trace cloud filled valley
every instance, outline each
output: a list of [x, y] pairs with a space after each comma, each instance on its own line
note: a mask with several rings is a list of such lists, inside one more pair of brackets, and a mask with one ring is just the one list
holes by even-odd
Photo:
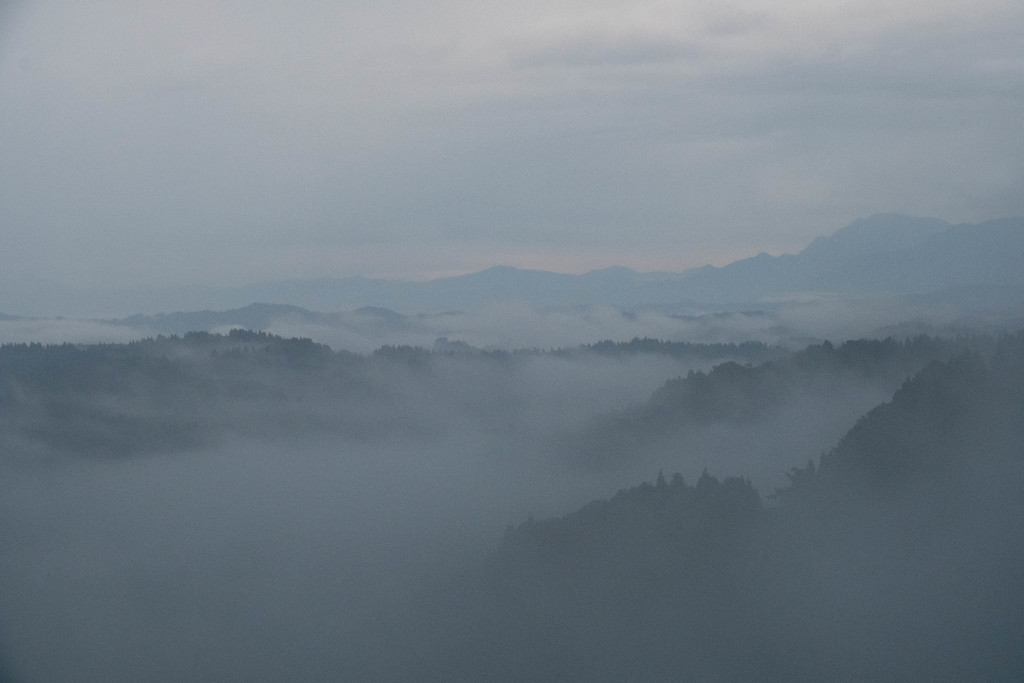
[[[859, 221], [793, 255], [758, 257], [676, 273], [640, 273], [617, 267], [574, 276], [504, 267], [422, 283], [360, 279], [295, 281], [199, 292], [225, 308], [100, 318], [0, 315], [0, 681], [432, 680], [1019, 680], [1022, 674], [1024, 486], [1024, 361], [1019, 218], [967, 226], [882, 214]], [[85, 288], [81, 298], [54, 289], [60, 307], [98, 298]], [[120, 311], [137, 293], [99, 300]]]
[[[674, 680], [681, 655], [711, 637], [684, 678], [726, 678], [755, 671], [727, 656], [713, 634], [740, 628], [739, 648], [751, 667], [765, 666], [807, 636], [816, 608], [788, 590], [792, 581], [810, 570], [819, 590], [875, 601], [872, 587], [837, 583], [845, 570], [891, 583], [896, 577], [871, 573], [890, 542], [862, 501], [892, 495], [883, 467], [865, 491], [853, 485], [868, 469], [861, 433], [878, 423], [871, 449], [902, 442], [899, 452], [914, 454], [936, 415], [980, 415], [990, 403], [1001, 407], [984, 427], [950, 421], [948, 468], [894, 503], [895, 527], [930, 494], [958, 500], [945, 522], [961, 546], [990, 545], [1018, 529], [1019, 413], [1020, 337], [978, 336], [815, 344], [797, 351], [764, 344], [693, 344], [640, 340], [528, 353], [384, 346], [370, 355], [336, 352], [307, 340], [240, 331], [225, 335], [201, 333], [122, 344], [2, 346], [3, 457], [0, 651], [10, 680], [410, 680], [554, 680], [569, 674], [609, 680], [639, 670], [650, 680]], [[718, 611], [689, 593], [725, 590], [735, 571], [751, 571], [751, 553], [762, 553], [762, 565], [741, 584], [764, 593], [752, 604], [734, 595]], [[807, 565], [809, 545], [832, 525], [855, 532], [848, 546], [815, 545], [831, 563], [860, 558], [831, 577]], [[751, 625], [765, 616], [753, 605], [772, 604], [792, 612], [788, 641], [773, 642]], [[797, 679], [833, 672], [820, 643], [784, 663]], [[989, 566], [962, 568], [964, 580], [985, 569], [1018, 596], [1021, 587], [1004, 574], [1020, 559], [1013, 552]], [[930, 532], [921, 539], [923, 557], [948, 549], [942, 534]], [[982, 448], [962, 470], [956, 444], [975, 442]], [[869, 638], [856, 623], [839, 621], [835, 636]], [[983, 623], [1015, 616], [975, 605]], [[646, 625], [629, 639], [618, 631], [634, 617]], [[915, 610], [930, 608], [915, 586], [907, 586]], [[883, 653], [850, 670], [864, 673], [884, 662]], [[946, 388], [930, 404], [918, 405], [933, 385]], [[919, 461], [908, 461], [901, 476], [916, 478]], [[993, 476], [1007, 492], [988, 499]], [[647, 651], [646, 665], [632, 669], [633, 656]], [[905, 671], [926, 671], [908, 654]], [[1016, 670], [1000, 649], [998, 667]], [[964, 354], [977, 362], [957, 375]], [[703, 625], [688, 622], [683, 613], [702, 615]]]
[[1024, 681], [1024, 42], [1024, 14], [1015, 0], [920, 2], [480, 2], [24, 2], [0, 0], [0, 678], [0, 683], [523, 681]]

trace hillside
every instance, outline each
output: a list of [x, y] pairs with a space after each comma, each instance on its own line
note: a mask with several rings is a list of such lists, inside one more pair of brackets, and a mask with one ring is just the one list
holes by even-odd
[[[735, 477], [721, 481], [705, 472], [693, 486], [677, 475], [626, 490], [557, 519], [529, 520], [509, 530], [485, 577], [486, 615], [515, 615], [484, 620], [486, 627], [473, 645], [525, 678], [560, 676], [612, 681], [630, 673], [646, 680], [1018, 680], [1024, 672], [1020, 651], [1024, 613], [1024, 555], [1018, 540], [1024, 531], [1024, 336], [1003, 339], [987, 362], [974, 353], [931, 364], [858, 422], [819, 463], [792, 470], [790, 484], [764, 506], [749, 482]], [[494, 671], [483, 663], [474, 674], [486, 677]]]

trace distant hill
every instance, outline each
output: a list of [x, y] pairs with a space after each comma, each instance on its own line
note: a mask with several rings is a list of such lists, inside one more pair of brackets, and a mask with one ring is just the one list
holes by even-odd
[[854, 256], [877, 253], [881, 251], [892, 252], [916, 248], [939, 233], [949, 228], [950, 224], [937, 219], [908, 217], [895, 214], [878, 214], [857, 221], [829, 236], [818, 237], [799, 254], [805, 259], [814, 259], [820, 262], [839, 261]]
[[895, 215], [879, 215], [857, 221], [829, 237], [820, 237], [798, 254], [775, 257], [765, 254], [735, 262], [721, 268], [707, 267], [684, 273], [681, 289], [689, 299], [710, 302], [755, 300], [760, 297], [802, 292], [914, 295], [968, 287], [1011, 287], [1024, 289], [1024, 219], [1016, 218], [953, 226], [940, 221]]
[[261, 285], [239, 289], [238, 293], [248, 301], [295, 303], [315, 310], [334, 311], [366, 306], [385, 308], [406, 312], [441, 312], [455, 309], [473, 310], [504, 302], [517, 301], [536, 306], [612, 305], [627, 308], [647, 307], [652, 304], [667, 304], [678, 302], [679, 273], [640, 273], [624, 267], [607, 268], [576, 275], [501, 266], [495, 266], [478, 272], [424, 282], [379, 280], [360, 278], [324, 279]]
[[819, 237], [798, 254], [775, 256], [762, 254], [718, 268], [707, 266], [678, 273], [640, 273], [620, 266], [574, 275], [496, 266], [476, 273], [419, 283], [358, 278], [293, 281], [231, 290], [227, 299], [246, 302], [221, 310], [135, 315], [115, 322], [167, 334], [228, 328], [265, 329], [288, 324], [348, 330], [363, 337], [378, 338], [380, 333], [409, 333], [429, 327], [428, 318], [457, 311], [478, 311], [514, 301], [536, 308], [611, 306], [627, 311], [655, 310], [679, 316], [712, 310], [742, 313], [771, 311], [807, 296], [890, 296], [899, 298], [908, 311], [939, 313], [938, 317], [984, 327], [993, 320], [1024, 320], [1024, 219], [1004, 219], [973, 225], [953, 225], [937, 220], [888, 214], [859, 220], [827, 237]]
[[205, 331], [221, 328], [239, 328], [249, 330], [264, 330], [277, 320], [288, 319], [306, 323], [317, 323], [325, 316], [296, 306], [287, 305], [255, 303], [238, 309], [223, 311], [215, 311], [209, 310], [150, 315], [138, 314], [114, 321], [117, 324], [143, 328], [164, 334], [184, 334], [191, 331], [201, 330]]
[[379, 306], [405, 312], [479, 308], [514, 299], [538, 306], [612, 305], [632, 309], [657, 308], [679, 313], [698, 306], [737, 306], [797, 293], [920, 295], [946, 290], [985, 287], [1016, 288], [1024, 292], [1024, 218], [999, 219], [978, 224], [951, 225], [940, 220], [887, 214], [861, 219], [827, 237], [819, 237], [798, 254], [773, 256], [764, 253], [720, 267], [707, 266], [676, 273], [639, 273], [621, 266], [572, 275], [497, 266], [480, 272], [421, 283], [358, 279], [323, 280], [251, 287], [249, 300], [293, 303], [323, 310], [339, 310], [359, 306]]
[[[859, 220], [829, 236], [817, 238], [800, 253], [775, 256], [764, 253], [720, 267], [706, 266], [678, 272], [640, 273], [624, 267], [607, 268], [576, 275], [498, 266], [474, 273], [422, 282], [373, 279], [360, 277], [294, 280], [230, 288], [190, 287], [112, 292], [34, 287], [30, 294], [20, 293], [25, 286], [0, 289], [24, 308], [26, 300], [51, 314], [111, 317], [96, 310], [146, 312], [205, 309], [241, 309], [254, 301], [326, 312], [350, 311], [362, 307], [389, 309], [408, 314], [479, 310], [509, 302], [520, 302], [534, 307], [613, 306], [628, 310], [657, 310], [678, 315], [710, 310], [747, 310], [803, 294], [932, 296], [932, 304], [943, 303], [944, 291], [953, 292], [951, 304], [962, 299], [962, 291], [1000, 290], [1000, 305], [1024, 304], [1024, 218], [1008, 218], [976, 224], [953, 225], [937, 219], [883, 214]], [[0, 311], [40, 314], [11, 308], [13, 303], [0, 298]], [[175, 319], [166, 319], [161, 324], [175, 325]], [[261, 316], [258, 309], [246, 313]]]

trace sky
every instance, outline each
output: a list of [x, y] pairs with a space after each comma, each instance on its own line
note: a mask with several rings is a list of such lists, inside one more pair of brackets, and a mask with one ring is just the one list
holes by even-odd
[[805, 0], [609, 1], [365, 0], [292, 2], [39, 0], [0, 3], [0, 280], [91, 287], [196, 284], [227, 286], [295, 278], [364, 276], [422, 280], [502, 265], [576, 273], [617, 264], [648, 272], [724, 263], [759, 253], [792, 253], [860, 217], [890, 211], [967, 223], [1024, 213], [1024, 23], [1019, 0], [853, 0], [833, 4]]

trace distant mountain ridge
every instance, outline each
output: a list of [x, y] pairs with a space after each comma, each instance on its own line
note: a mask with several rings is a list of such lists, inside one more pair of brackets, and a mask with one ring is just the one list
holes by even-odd
[[883, 252], [900, 251], [915, 248], [937, 234], [951, 227], [947, 222], [930, 218], [918, 218], [889, 214], [877, 214], [867, 218], [859, 219], [829, 236], [818, 237], [799, 254], [804, 258], [813, 258], [821, 261], [840, 260], [845, 257]]
[[678, 273], [639, 273], [621, 266], [574, 275], [497, 266], [475, 273], [420, 283], [359, 278], [287, 282], [239, 290], [236, 295], [243, 300], [265, 302], [188, 312], [136, 315], [111, 322], [165, 334], [181, 334], [193, 330], [226, 330], [232, 328], [310, 333], [328, 329], [348, 335], [346, 344], [373, 345], [387, 339], [419, 340], [422, 344], [430, 332], [459, 338], [458, 312], [486, 311], [491, 306], [499, 316], [509, 303], [544, 309], [570, 309], [583, 316], [590, 307], [613, 306], [627, 315], [646, 310], [670, 314], [681, 320], [706, 321], [714, 310], [751, 319], [752, 311], [771, 317], [805, 299], [849, 295], [873, 301], [876, 296], [895, 296], [912, 316], [955, 311], [947, 318], [984, 326], [992, 320], [1024, 321], [1024, 219], [1006, 219], [974, 225], [952, 225], [935, 219], [882, 215], [859, 220], [830, 236], [818, 238], [798, 254], [775, 256], [762, 254], [718, 268], [707, 266]]
[[687, 306], [742, 305], [799, 292], [858, 294], [920, 295], [946, 290], [983, 287], [1024, 287], [1024, 218], [1007, 218], [976, 224], [953, 225], [937, 219], [881, 214], [857, 221], [827, 237], [819, 237], [797, 255], [772, 256], [764, 253], [720, 267], [707, 266], [674, 273], [640, 273], [620, 266], [573, 275], [497, 266], [479, 272], [420, 283], [359, 279], [326, 280], [266, 285], [251, 292], [262, 296], [249, 299], [304, 305], [324, 311], [359, 306], [377, 306], [403, 311], [434, 311], [478, 308], [513, 299], [540, 306], [579, 306], [607, 304], [629, 309], [660, 308], [682, 313]]
[[[59, 304], [63, 315], [80, 315], [102, 300], [108, 309], [151, 311], [239, 309], [255, 302], [300, 307], [311, 311], [340, 312], [371, 306], [409, 314], [478, 310], [515, 301], [534, 307], [614, 306], [626, 310], [656, 310], [677, 315], [713, 310], [749, 310], [804, 293], [850, 295], [940, 296], [943, 291], [1000, 290], [1002, 299], [1024, 300], [1024, 218], [1008, 218], [957, 226], [937, 219], [880, 214], [856, 221], [831, 235], [819, 237], [799, 253], [774, 256], [764, 253], [719, 267], [705, 266], [678, 272], [640, 273], [625, 267], [610, 267], [576, 275], [498, 265], [475, 273], [420, 282], [375, 279], [359, 277], [280, 281], [233, 288], [196, 287], [107, 293], [71, 290], [39, 292], [50, 309]], [[0, 311], [11, 310], [0, 299]]]
[[829, 237], [820, 237], [798, 254], [774, 257], [764, 254], [732, 263], [721, 268], [707, 267], [683, 273], [683, 288], [695, 301], [726, 302], [799, 292], [916, 295], [969, 287], [1024, 287], [1024, 219], [1014, 218], [954, 226], [942, 221], [885, 214], [857, 221]]

